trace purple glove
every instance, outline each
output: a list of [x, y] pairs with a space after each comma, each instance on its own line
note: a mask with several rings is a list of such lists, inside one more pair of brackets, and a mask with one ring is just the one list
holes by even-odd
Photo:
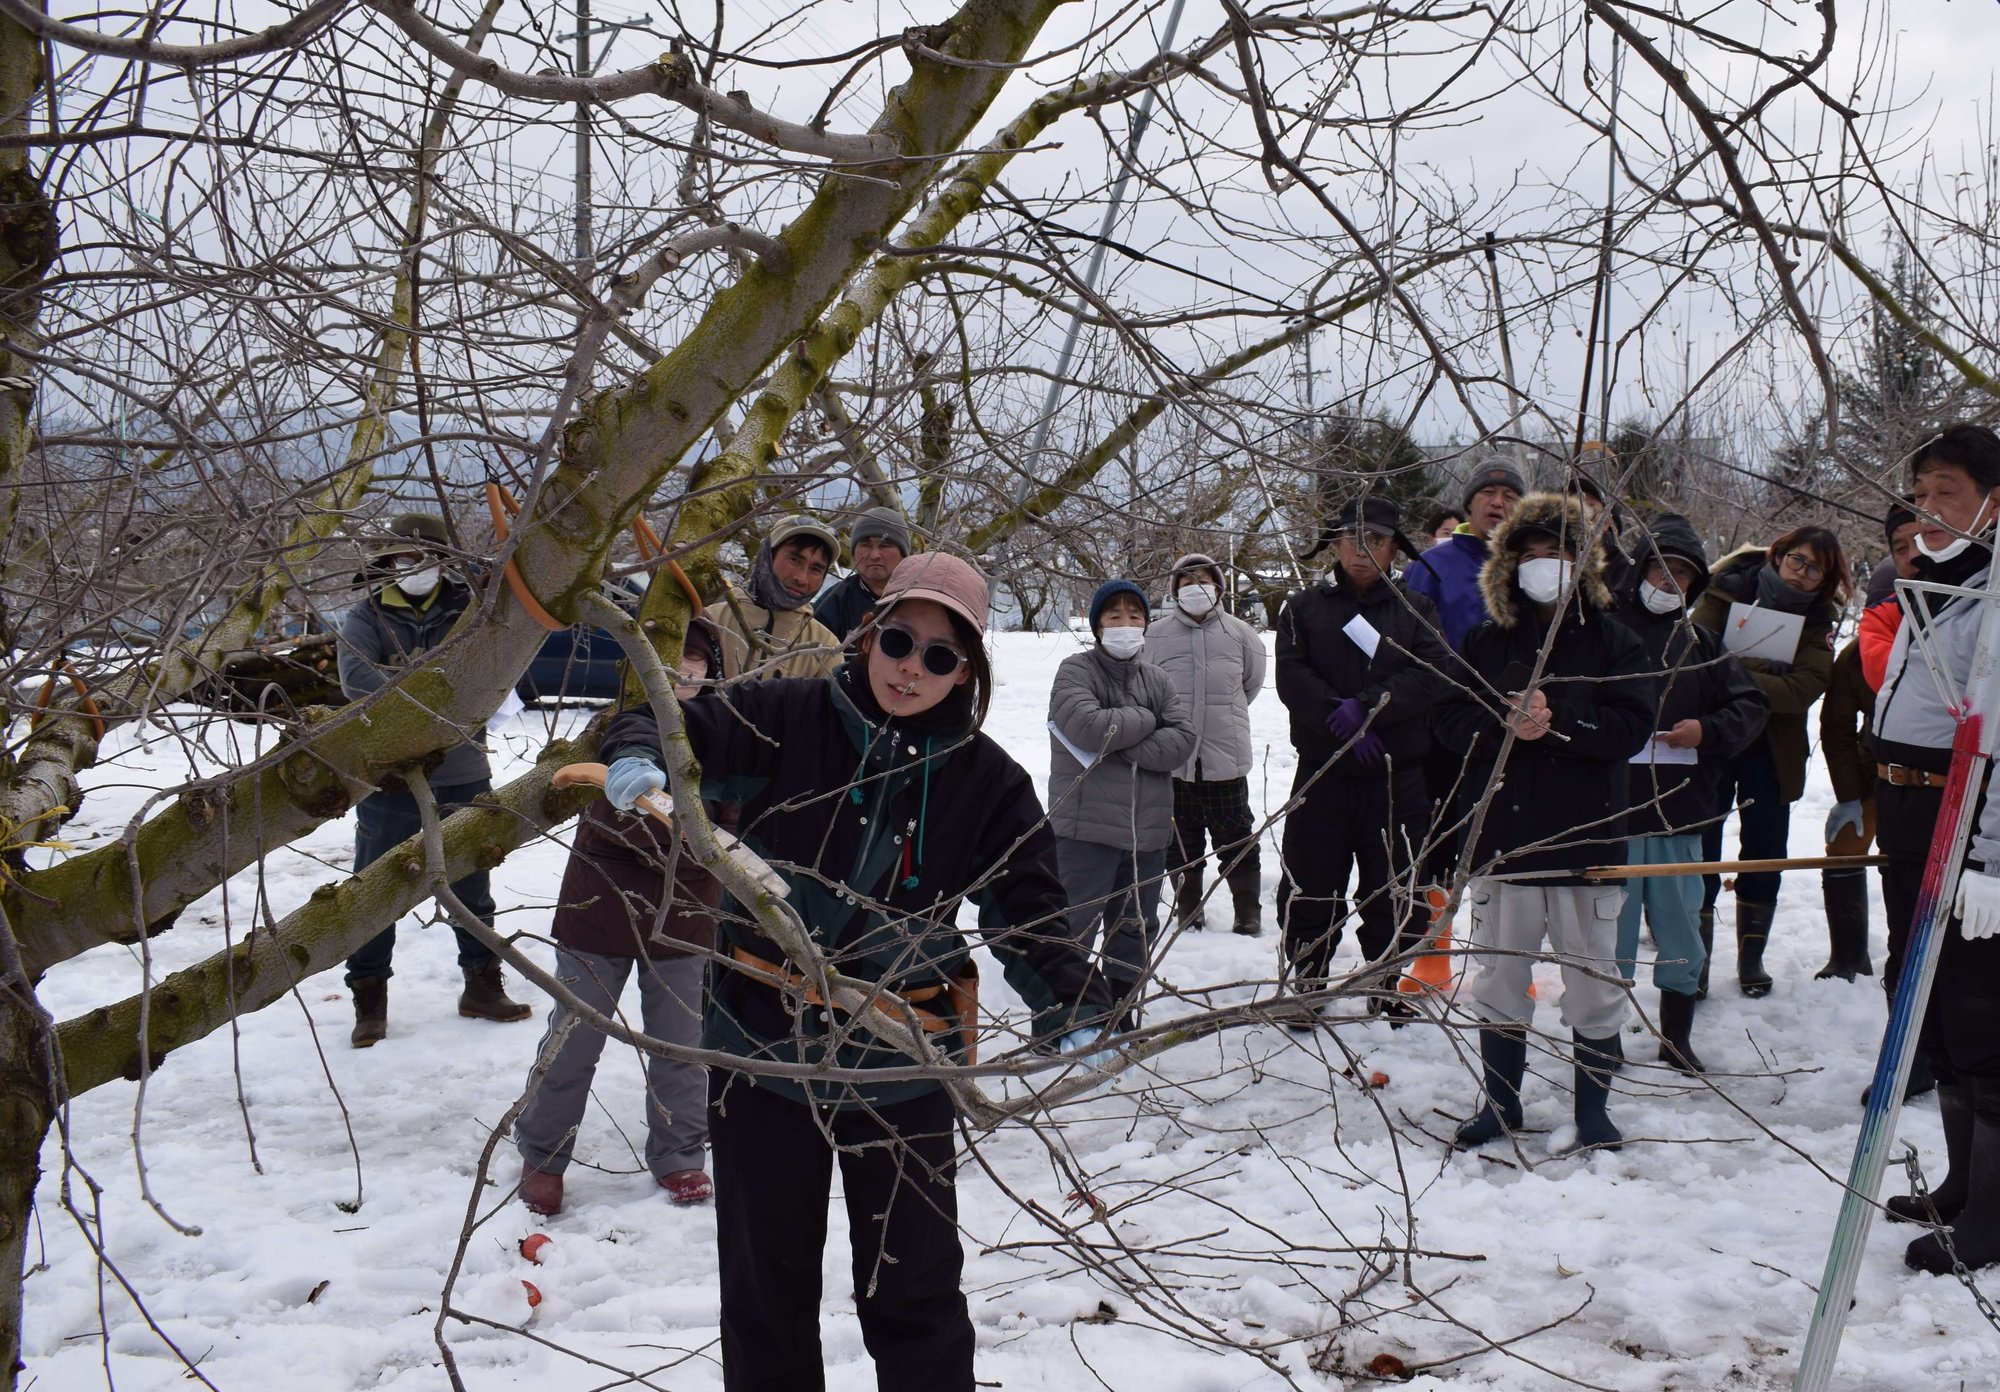
[[[1367, 719], [1367, 710], [1358, 698], [1347, 698], [1339, 703], [1328, 717], [1327, 726], [1335, 738], [1342, 743], [1348, 742], [1362, 729]], [[1375, 740], [1376, 748], [1380, 750], [1380, 740]]]
[[1386, 753], [1385, 745], [1379, 736], [1371, 730], [1363, 735], [1353, 743], [1349, 750], [1350, 754], [1358, 759], [1364, 767], [1374, 768], [1380, 765], [1384, 760]]

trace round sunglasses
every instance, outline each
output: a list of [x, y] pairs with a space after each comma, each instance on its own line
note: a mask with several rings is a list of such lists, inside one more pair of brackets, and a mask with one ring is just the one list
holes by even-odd
[[[922, 647], [921, 663], [925, 671], [934, 676], [943, 677], [952, 675], [967, 659], [964, 653], [944, 642], [931, 642]], [[884, 624], [877, 631], [876, 646], [887, 659], [900, 662], [918, 648], [916, 635], [903, 627]]]

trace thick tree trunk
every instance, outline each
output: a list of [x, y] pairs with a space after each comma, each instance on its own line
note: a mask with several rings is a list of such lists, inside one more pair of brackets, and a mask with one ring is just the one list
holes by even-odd
[[24, 1300], [22, 1277], [31, 1210], [40, 1174], [39, 1156], [51, 1124], [53, 1112], [37, 1016], [14, 990], [0, 994], [0, 1368], [5, 1368], [5, 1385], [12, 1389], [19, 1371]]

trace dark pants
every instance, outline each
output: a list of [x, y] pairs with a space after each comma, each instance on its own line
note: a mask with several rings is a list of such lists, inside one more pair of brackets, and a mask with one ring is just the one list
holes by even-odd
[[[1391, 886], [1407, 877], [1415, 848], [1422, 843], [1428, 810], [1420, 777], [1401, 776], [1393, 789], [1388, 778], [1344, 777], [1302, 765], [1294, 781], [1294, 804], [1286, 817], [1282, 846], [1283, 868], [1277, 894], [1277, 913], [1295, 983], [1309, 990], [1325, 979], [1351, 908], [1360, 915], [1359, 942], [1370, 961], [1412, 945], [1428, 927], [1428, 912], [1400, 903]], [[1357, 879], [1352, 902], [1347, 893], [1350, 874]]]
[[[1760, 739], [1742, 754], [1719, 765], [1720, 781], [1715, 806], [1719, 811], [1735, 806], [1739, 809], [1741, 853], [1743, 859], [1775, 859], [1787, 856], [1790, 805], [1783, 797], [1774, 760], [1767, 742]], [[1777, 904], [1782, 877], [1778, 871], [1736, 875], [1736, 893], [1738, 901], [1773, 906]], [[1721, 860], [1726, 816], [1703, 828], [1702, 845], [1705, 860]], [[1713, 910], [1719, 896], [1722, 881], [1718, 875], [1704, 876], [1703, 910]]]
[[825, 1386], [819, 1330], [821, 1275], [833, 1165], [837, 1154], [851, 1232], [854, 1293], [864, 1344], [875, 1362], [881, 1392], [973, 1392], [975, 1338], [960, 1285], [962, 1252], [956, 1221], [954, 1116], [948, 1096], [939, 1090], [896, 1104], [820, 1110], [749, 1084], [742, 1076], [717, 1069], [710, 1079], [710, 1122], [721, 1293], [721, 1341], [725, 1392], [817, 1392]]
[[1259, 885], [1261, 874], [1260, 850], [1249, 798], [1248, 778], [1226, 780], [1173, 780], [1173, 816], [1175, 841], [1170, 869], [1177, 875], [1189, 869], [1198, 877], [1206, 854], [1206, 844], [1211, 842], [1223, 877], [1234, 883], [1239, 875], [1251, 886]]
[[1462, 829], [1453, 830], [1458, 819], [1453, 809], [1462, 805], [1463, 785], [1467, 780], [1464, 755], [1434, 743], [1423, 759], [1423, 798], [1427, 816], [1425, 835], [1439, 837], [1424, 856], [1418, 881], [1425, 886], [1449, 886], [1456, 869]]
[[1069, 907], [1068, 923], [1072, 939], [1087, 956], [1095, 952], [1101, 973], [1122, 991], [1145, 977], [1158, 933], [1158, 905], [1168, 852], [1163, 849], [1138, 851], [1067, 837], [1056, 837], [1058, 871]]
[[[421, 833], [423, 822], [414, 796], [384, 791], [371, 794], [358, 804], [354, 868], [358, 871], [373, 863], [402, 842]], [[393, 975], [391, 964], [397, 931], [393, 923], [346, 960], [346, 983], [351, 987], [358, 978], [387, 979]], [[478, 870], [452, 883], [451, 889], [466, 907], [490, 927], [495, 921], [495, 904], [490, 891], [488, 871]], [[489, 780], [475, 783], [434, 787], [441, 816], [491, 790]], [[494, 954], [463, 930], [455, 928], [460, 969], [469, 972], [480, 971], [494, 960]]]

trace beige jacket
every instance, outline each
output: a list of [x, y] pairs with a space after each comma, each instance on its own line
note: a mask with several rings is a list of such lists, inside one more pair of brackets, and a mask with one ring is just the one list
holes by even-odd
[[759, 606], [733, 585], [706, 612], [720, 631], [724, 679], [733, 679], [747, 672], [754, 678], [830, 676], [841, 663], [841, 641], [813, 617], [810, 603], [790, 612], [775, 612]]

